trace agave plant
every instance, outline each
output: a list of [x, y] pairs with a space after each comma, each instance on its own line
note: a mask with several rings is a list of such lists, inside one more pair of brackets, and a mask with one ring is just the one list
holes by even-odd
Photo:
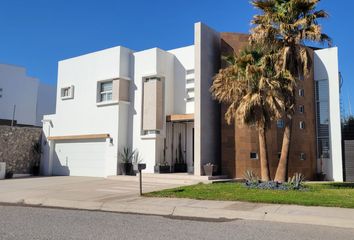
[[303, 187], [303, 183], [305, 180], [305, 176], [303, 174], [299, 173], [295, 173], [294, 176], [288, 179], [288, 184], [290, 184], [291, 185], [293, 189], [298, 190]]
[[251, 183], [258, 183], [259, 181], [259, 177], [251, 170], [246, 170], [244, 174], [244, 179], [245, 177], [246, 182]]
[[120, 155], [121, 162], [126, 163], [131, 163], [134, 157], [135, 151], [135, 150], [133, 151], [129, 148], [128, 147], [124, 147], [122, 152], [119, 152], [119, 157]]

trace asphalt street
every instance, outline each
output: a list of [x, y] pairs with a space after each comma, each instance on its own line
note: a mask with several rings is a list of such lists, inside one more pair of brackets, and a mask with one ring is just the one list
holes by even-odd
[[334, 239], [349, 240], [354, 240], [354, 229], [349, 229], [296, 224], [277, 223], [258, 221], [241, 220], [225, 221], [221, 220], [181, 219], [173, 219], [168, 217], [104, 212], [30, 207], [18, 206], [5, 206], [0, 206], [0, 239], [86, 239], [103, 239], [178, 239], [216, 239], [251, 240], [255, 239], [270, 240], [284, 239], [289, 240], [317, 240], [330, 240]]

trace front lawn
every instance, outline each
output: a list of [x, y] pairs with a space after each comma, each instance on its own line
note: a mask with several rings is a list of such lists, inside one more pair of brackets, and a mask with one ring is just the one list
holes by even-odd
[[354, 183], [309, 183], [305, 184], [306, 189], [301, 191], [293, 190], [283, 191], [285, 190], [271, 190], [249, 189], [245, 187], [242, 183], [217, 183], [215, 184], [200, 184], [155, 192], [144, 194], [144, 196], [153, 197], [163, 197], [186, 198], [205, 200], [216, 200], [241, 201], [286, 204], [291, 204], [313, 206], [324, 206], [333, 207], [354, 208]]

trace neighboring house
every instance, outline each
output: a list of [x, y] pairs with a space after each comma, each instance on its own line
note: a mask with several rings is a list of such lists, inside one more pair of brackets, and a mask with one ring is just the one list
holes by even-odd
[[[155, 165], [166, 164], [173, 166], [175, 162], [186, 162], [188, 166], [187, 171], [196, 175], [203, 175], [203, 164], [214, 163], [221, 166], [221, 173], [236, 178], [243, 177], [243, 171], [249, 168], [257, 170], [259, 164], [257, 139], [252, 139], [252, 130], [241, 130], [237, 127], [226, 125], [222, 113], [223, 107], [211, 98], [210, 89], [215, 73], [221, 68], [221, 54], [236, 52], [247, 43], [247, 34], [219, 33], [198, 22], [195, 26], [194, 45], [167, 51], [156, 48], [136, 52], [123, 47], [116, 47], [65, 60], [58, 62], [57, 105], [55, 114], [45, 116], [43, 130], [46, 137], [43, 142], [42, 174], [49, 175], [106, 176], [119, 174], [119, 153], [125, 147], [138, 150], [147, 165], [145, 172], [153, 173]], [[337, 48], [314, 51], [314, 77], [304, 80], [304, 89], [298, 89], [303, 99], [304, 117], [294, 120], [294, 126], [301, 126], [302, 131], [295, 129], [296, 140], [293, 144], [300, 144], [293, 154], [303, 155], [302, 164], [293, 168], [304, 172], [308, 177], [318, 171], [316, 165], [319, 161], [316, 156], [326, 154], [325, 172], [330, 179], [342, 180], [341, 170], [339, 96]], [[328, 130], [324, 135], [316, 134], [319, 128]], [[318, 90], [315, 98], [315, 85]], [[275, 145], [273, 151], [279, 151]], [[300, 146], [306, 146], [303, 151]]]
[[0, 64], [0, 125], [11, 125], [12, 120], [14, 120], [14, 125], [25, 126], [42, 126], [43, 115], [50, 114], [55, 112], [55, 87], [53, 86], [41, 83], [38, 79], [28, 76], [25, 68], [17, 66], [5, 64]]

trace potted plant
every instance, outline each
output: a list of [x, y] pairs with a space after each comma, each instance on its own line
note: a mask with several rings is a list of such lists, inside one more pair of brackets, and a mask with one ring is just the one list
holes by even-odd
[[187, 172], [187, 165], [183, 156], [181, 141], [181, 134], [179, 134], [179, 140], [178, 149], [178, 153], [176, 148], [176, 157], [174, 165], [174, 172], [178, 173], [179, 172]]
[[160, 163], [155, 166], [155, 172], [158, 173], [170, 173], [171, 171], [170, 172], [171, 166], [165, 161], [161, 163]]
[[120, 167], [123, 175], [131, 175], [132, 170], [133, 166], [132, 161], [134, 156], [134, 152], [136, 151], [131, 151], [131, 149], [127, 147], [125, 147], [122, 152], [119, 152], [119, 154], [121, 162]]
[[217, 171], [217, 165], [210, 163], [208, 163], [204, 165], [203, 168], [206, 176], [213, 176], [213, 173], [214, 175]]

